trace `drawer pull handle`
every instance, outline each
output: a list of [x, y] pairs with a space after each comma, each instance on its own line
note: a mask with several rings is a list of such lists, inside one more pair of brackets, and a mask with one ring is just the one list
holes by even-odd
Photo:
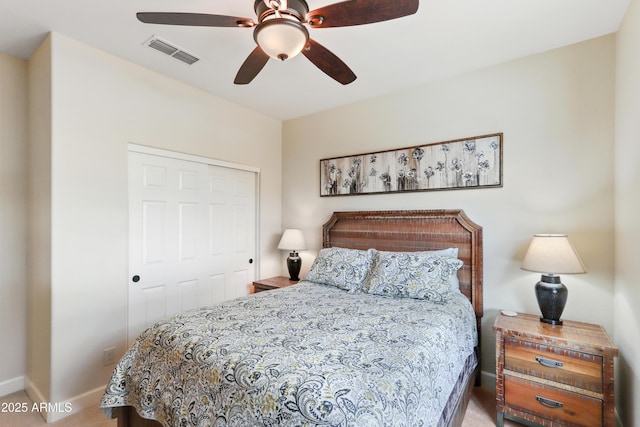
[[540, 396], [536, 396], [536, 400], [542, 404], [543, 405], [550, 408], [559, 408], [563, 407], [563, 403], [549, 399]]
[[546, 367], [553, 368], [563, 367], [563, 362], [558, 361], [550, 359], [548, 359], [537, 356], [535, 359], [542, 365]]

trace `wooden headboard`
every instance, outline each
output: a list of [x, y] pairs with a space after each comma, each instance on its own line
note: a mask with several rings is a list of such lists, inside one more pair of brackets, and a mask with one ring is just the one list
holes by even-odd
[[462, 210], [411, 210], [407, 211], [369, 211], [335, 212], [327, 223], [323, 224], [323, 247], [341, 247], [365, 250], [371, 248], [388, 251], [419, 251], [444, 249], [456, 246], [459, 250], [459, 258], [465, 263], [458, 273], [461, 292], [469, 298], [474, 309], [479, 327], [483, 312], [483, 271], [482, 228], [470, 220]]

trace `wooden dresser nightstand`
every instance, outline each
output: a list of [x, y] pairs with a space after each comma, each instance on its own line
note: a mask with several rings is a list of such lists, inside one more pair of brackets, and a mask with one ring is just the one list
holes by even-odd
[[299, 281], [295, 280], [291, 280], [287, 277], [283, 276], [277, 276], [269, 278], [258, 280], [253, 282], [253, 293], [257, 293], [259, 292], [281, 288], [297, 284]]
[[564, 425], [614, 427], [614, 359], [619, 352], [603, 328], [597, 325], [564, 320], [562, 327], [540, 322], [539, 316], [522, 314], [512, 317], [499, 314], [494, 325], [496, 336], [496, 391], [497, 425], [502, 427], [504, 418], [552, 427]]

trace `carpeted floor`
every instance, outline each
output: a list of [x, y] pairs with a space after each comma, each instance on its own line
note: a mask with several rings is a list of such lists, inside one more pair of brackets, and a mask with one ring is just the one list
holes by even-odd
[[[38, 412], [19, 413], [0, 411], [0, 427], [43, 427], [47, 426], [58, 427], [113, 427], [117, 425], [116, 420], [107, 419], [97, 407], [87, 409], [72, 415], [54, 423], [47, 424]], [[495, 408], [495, 396], [492, 391], [482, 388], [475, 388], [464, 419], [463, 427], [476, 427], [495, 426], [496, 413]], [[25, 402], [30, 409], [32, 403], [24, 392], [17, 392], [4, 397], [0, 398], [0, 404], [3, 408], [8, 409], [14, 404]], [[505, 420], [505, 426], [514, 427], [519, 425]]]
[[[495, 392], [481, 387], [475, 387], [463, 421], [462, 427], [481, 427], [496, 426], [496, 407]], [[520, 424], [505, 419], [504, 424], [505, 427], [520, 427]]]

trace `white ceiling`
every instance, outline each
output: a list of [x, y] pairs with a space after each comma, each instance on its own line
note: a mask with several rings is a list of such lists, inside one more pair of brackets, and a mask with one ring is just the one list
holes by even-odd
[[[252, 0], [0, 0], [0, 52], [27, 60], [49, 31], [54, 31], [210, 92], [216, 95], [279, 119], [289, 119], [406, 88], [437, 79], [615, 32], [627, 8], [629, 0], [420, 0], [420, 7], [415, 15], [381, 23], [343, 28], [310, 29], [310, 36], [340, 57], [359, 77], [351, 85], [343, 86], [321, 72], [302, 55], [285, 62], [270, 60], [253, 82], [245, 86], [234, 85], [233, 81], [239, 67], [255, 46], [251, 28], [207, 28], [143, 24], [136, 19], [136, 11], [195, 12], [255, 18]], [[200, 61], [190, 66], [142, 45], [153, 34], [199, 57]], [[336, 2], [331, 0], [307, 0], [310, 10]]]

